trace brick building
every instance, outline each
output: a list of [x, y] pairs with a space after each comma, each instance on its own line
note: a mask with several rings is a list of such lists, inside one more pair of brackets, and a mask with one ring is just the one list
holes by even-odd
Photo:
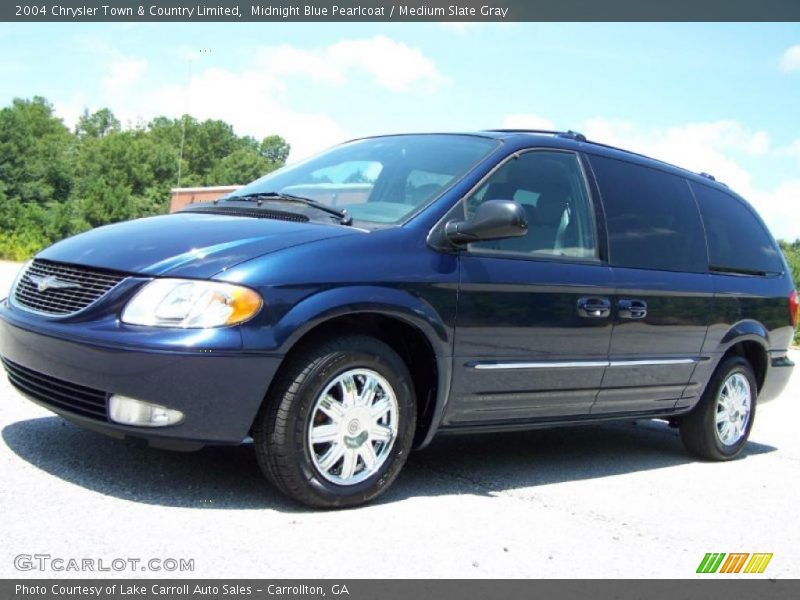
[[207, 202], [225, 195], [236, 190], [242, 186], [236, 185], [231, 186], [190, 187], [182, 188], [175, 188], [171, 190], [170, 212], [174, 212], [189, 204]]

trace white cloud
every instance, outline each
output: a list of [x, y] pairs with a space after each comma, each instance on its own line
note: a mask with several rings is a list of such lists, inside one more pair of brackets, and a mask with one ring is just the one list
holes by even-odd
[[260, 64], [269, 71], [281, 75], [296, 75], [307, 76], [314, 80], [335, 85], [343, 85], [353, 73], [367, 74], [378, 85], [394, 91], [411, 91], [415, 85], [425, 89], [443, 84], [446, 80], [433, 61], [418, 48], [412, 47], [384, 36], [377, 36], [372, 38], [342, 41], [321, 49], [308, 50], [286, 45], [262, 49], [258, 54]]
[[[282, 83], [268, 73], [255, 69], [237, 73], [221, 68], [211, 68], [193, 75], [187, 83], [165, 86], [147, 93], [135, 106], [156, 106], [158, 113], [174, 117], [187, 113], [198, 119], [221, 119], [233, 125], [237, 133], [250, 135], [259, 138], [276, 133], [284, 137], [292, 145], [292, 161], [308, 156], [322, 149], [342, 141], [348, 137], [342, 128], [330, 117], [322, 113], [297, 111], [281, 102], [278, 98]], [[134, 114], [122, 115], [130, 120]], [[246, 93], [233, 93], [238, 90], [246, 90]]]
[[784, 156], [791, 157], [797, 159], [798, 163], [797, 163], [800, 168], [800, 137], [786, 146], [778, 148], [775, 153], [780, 156]]
[[755, 156], [765, 155], [770, 149], [769, 136], [763, 131], [751, 131], [737, 122], [728, 120], [709, 122], [692, 123], [664, 128], [648, 128], [624, 121], [595, 118], [586, 121], [583, 132], [588, 138], [651, 156], [696, 172], [709, 172], [735, 189], [747, 189], [751, 186], [749, 173], [733, 158], [732, 154]]
[[145, 59], [123, 56], [119, 56], [109, 65], [107, 74], [102, 83], [106, 89], [114, 93], [124, 92], [139, 82], [142, 78], [147, 68], [148, 63]]
[[105, 95], [92, 104], [87, 103], [83, 96], [71, 98], [56, 104], [56, 112], [68, 126], [73, 126], [84, 109], [92, 111], [104, 106], [110, 107], [123, 124], [131, 126], [159, 115], [176, 118], [187, 113], [200, 120], [221, 119], [231, 124], [239, 135], [250, 135], [258, 139], [273, 134], [279, 134], [291, 144], [291, 161], [304, 158], [350, 137], [332, 118], [322, 113], [297, 111], [279, 99], [284, 88], [283, 83], [273, 74], [257, 68], [236, 72], [220, 68], [209, 68], [197, 72], [182, 81], [152, 88], [143, 85], [127, 89], [126, 93], [119, 93], [122, 88], [105, 88]]
[[68, 99], [54, 104], [54, 112], [56, 116], [60, 118], [69, 129], [74, 129], [79, 119], [87, 105], [87, 101], [83, 94], [79, 93], [73, 95]]
[[800, 209], [800, 179], [791, 179], [779, 183], [772, 189], [767, 191], [758, 189], [753, 189], [750, 196], [743, 194], [759, 212], [776, 238], [792, 241], [800, 237]]
[[[290, 161], [296, 161], [352, 137], [330, 116], [320, 111], [306, 111], [293, 108], [286, 98], [296, 79], [306, 79], [318, 85], [320, 94], [327, 93], [323, 86], [338, 87], [349, 84], [354, 78], [365, 77], [371, 85], [402, 93], [429, 92], [447, 81], [434, 62], [419, 49], [383, 36], [346, 40], [315, 49], [304, 49], [289, 45], [261, 47], [253, 53], [252, 61], [235, 70], [217, 67], [203, 68], [199, 50], [184, 46], [177, 48], [174, 59], [186, 66], [186, 61], [193, 61], [192, 69], [186, 68], [186, 76], [172, 83], [155, 87], [148, 86], [149, 66], [145, 60], [114, 54], [107, 67], [101, 93], [89, 111], [108, 105], [123, 123], [132, 124], [160, 115], [175, 117], [188, 113], [199, 119], [221, 119], [232, 124], [238, 134], [259, 138], [275, 133], [284, 137], [292, 147]], [[57, 113], [72, 124], [86, 105], [81, 98], [74, 97], [57, 103]], [[105, 40], [85, 39], [93, 48]], [[359, 81], [359, 89], [369, 89], [369, 85]]]
[[800, 70], [800, 44], [789, 47], [783, 54], [780, 61], [780, 68], [786, 72], [796, 71]]
[[538, 115], [530, 113], [518, 113], [512, 114], [505, 117], [502, 122], [502, 128], [511, 129], [530, 129], [553, 130], [556, 128], [552, 121]]

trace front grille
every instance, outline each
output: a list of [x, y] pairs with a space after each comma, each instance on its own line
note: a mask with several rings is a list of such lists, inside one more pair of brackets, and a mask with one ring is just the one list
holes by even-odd
[[59, 316], [64, 316], [73, 314], [86, 308], [103, 296], [125, 278], [124, 274], [103, 270], [42, 260], [34, 260], [19, 279], [14, 292], [14, 300], [20, 305], [39, 312]]
[[10, 382], [20, 390], [36, 400], [48, 406], [88, 418], [103, 421], [107, 421], [106, 393], [102, 391], [54, 378], [19, 365], [3, 358], [2, 363], [6, 370]]

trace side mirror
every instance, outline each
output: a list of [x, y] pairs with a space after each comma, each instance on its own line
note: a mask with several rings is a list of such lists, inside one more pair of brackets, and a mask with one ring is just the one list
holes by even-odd
[[451, 221], [445, 224], [445, 236], [452, 244], [461, 245], [478, 241], [493, 240], [524, 236], [528, 230], [527, 214], [520, 204], [509, 200], [490, 200], [480, 204], [473, 215], [465, 221]]

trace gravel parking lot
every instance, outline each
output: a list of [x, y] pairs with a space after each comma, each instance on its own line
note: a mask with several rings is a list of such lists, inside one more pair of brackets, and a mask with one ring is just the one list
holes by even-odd
[[[676, 432], [655, 421], [510, 434], [439, 438], [432, 447], [414, 454], [394, 487], [371, 506], [339, 512], [312, 512], [289, 502], [265, 484], [250, 447], [210, 448], [194, 453], [174, 453], [146, 448], [79, 429], [23, 399], [2, 376], [0, 383], [0, 512], [0, 577], [82, 576], [78, 573], [21, 573], [14, 568], [15, 555], [41, 553], [63, 558], [194, 558], [195, 571], [174, 575], [198, 577], [327, 577], [692, 577], [705, 552], [771, 552], [775, 555], [762, 578], [800, 577], [800, 477], [800, 441], [794, 421], [800, 376], [796, 375], [784, 396], [760, 410], [743, 459], [723, 464], [697, 463], [684, 451]], [[0, 262], [0, 297], [5, 296], [18, 265]], [[154, 577], [164, 573], [133, 574]]]

